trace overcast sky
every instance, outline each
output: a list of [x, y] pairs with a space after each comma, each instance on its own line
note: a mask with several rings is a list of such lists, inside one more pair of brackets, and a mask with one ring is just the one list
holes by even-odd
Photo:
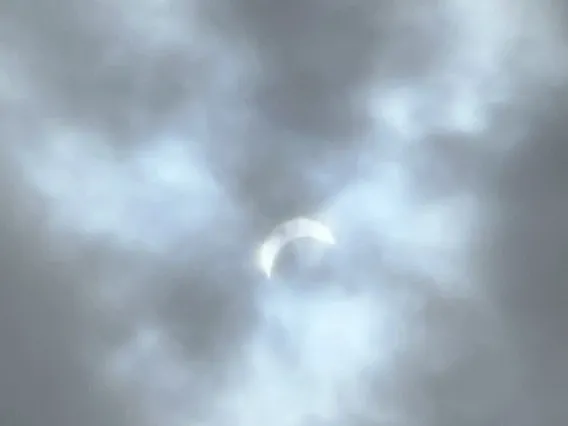
[[[568, 8], [559, 0], [328, 1], [320, 0], [0, 0], [0, 423], [4, 426], [384, 426], [562, 425], [568, 421], [568, 269], [567, 183], [568, 179]], [[325, 280], [315, 283], [299, 256], [283, 261], [272, 280], [265, 279], [253, 261], [256, 248], [275, 225], [297, 215], [320, 217], [335, 231], [337, 244], [316, 255]]]

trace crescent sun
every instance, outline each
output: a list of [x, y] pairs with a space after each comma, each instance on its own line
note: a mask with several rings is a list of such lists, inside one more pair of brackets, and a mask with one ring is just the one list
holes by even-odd
[[275, 262], [282, 248], [292, 241], [303, 238], [310, 238], [329, 245], [335, 244], [335, 238], [329, 227], [317, 220], [301, 217], [299, 217], [280, 224], [275, 228], [271, 232], [264, 242], [259, 247], [257, 255], [258, 266], [269, 279], [272, 275], [272, 270]]

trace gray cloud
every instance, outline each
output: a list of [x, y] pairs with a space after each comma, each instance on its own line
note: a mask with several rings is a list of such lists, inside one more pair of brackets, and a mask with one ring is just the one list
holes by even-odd
[[[88, 357], [79, 356], [82, 352], [91, 353], [94, 359], [100, 356], [100, 346], [92, 344], [99, 339], [97, 314], [89, 306], [82, 282], [97, 272], [95, 256], [83, 267], [58, 256], [48, 240], [43, 226], [45, 210], [21, 188], [19, 173], [3, 158], [2, 163], [2, 197], [5, 202], [1, 217], [0, 237], [2, 241], [0, 303], [2, 316], [0, 374], [2, 378], [0, 416], [5, 424], [98, 424], [102, 421], [111, 425], [124, 424], [127, 405], [136, 407], [137, 403], [110, 389], [94, 375], [97, 367], [90, 362]], [[139, 416], [133, 412], [132, 421]]]
[[554, 93], [547, 92], [546, 108], [532, 116], [526, 145], [508, 159], [500, 174], [492, 193], [495, 200], [496, 213], [489, 228], [492, 235], [483, 247], [488, 250], [481, 268], [489, 278], [488, 284], [511, 328], [511, 334], [519, 343], [524, 363], [524, 387], [535, 392], [524, 396], [520, 424], [533, 424], [537, 421], [559, 422], [566, 418], [567, 412], [561, 400], [567, 386], [564, 361], [568, 348], [568, 341], [561, 329], [566, 320], [563, 307], [568, 295], [563, 283], [565, 274], [564, 261], [566, 235], [563, 216], [566, 210], [566, 200], [561, 184], [565, 177], [559, 161], [566, 156], [564, 121], [561, 117], [565, 106], [565, 90]]
[[[0, 294], [0, 418], [7, 424], [205, 424], [350, 425], [561, 424], [568, 416], [563, 399], [568, 387], [563, 361], [567, 355], [564, 278], [564, 191], [565, 39], [562, 8], [548, 9], [536, 2], [445, 2], [427, 6], [413, 2], [252, 2], [96, 2], [54, 0], [33, 6], [27, 2], [0, 2], [0, 60], [4, 71], [0, 81], [2, 156], [0, 239], [2, 243]], [[339, 243], [322, 258], [330, 286], [316, 285], [292, 266], [267, 284], [251, 259], [260, 238], [282, 219], [314, 213], [335, 230]]]

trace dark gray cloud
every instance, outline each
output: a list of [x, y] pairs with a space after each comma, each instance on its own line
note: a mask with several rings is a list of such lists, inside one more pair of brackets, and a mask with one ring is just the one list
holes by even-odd
[[[79, 354], [91, 354], [94, 359], [100, 357], [101, 346], [92, 343], [100, 339], [98, 315], [88, 300], [83, 281], [90, 281], [92, 274], [97, 272], [96, 257], [88, 258], [88, 263], [79, 265], [56, 254], [57, 250], [48, 239], [45, 230], [45, 209], [22, 188], [20, 173], [3, 158], [1, 194], [4, 202], [1, 215], [0, 238], [2, 242], [0, 266], [2, 273], [0, 289], [0, 310], [2, 319], [0, 360], [1, 392], [0, 417], [5, 424], [97, 424], [104, 422], [110, 425], [124, 424], [127, 419], [127, 406], [135, 407], [137, 403], [110, 389], [95, 374], [98, 367]], [[139, 421], [135, 409], [130, 421]]]
[[[246, 0], [235, 2], [213, 2], [202, 9], [205, 20], [218, 27], [219, 31], [248, 46], [256, 66], [250, 74], [252, 85], [246, 90], [246, 107], [255, 113], [249, 119], [241, 141], [237, 143], [220, 138], [221, 149], [240, 149], [243, 144], [256, 155], [247, 157], [246, 166], [236, 184], [245, 197], [252, 193], [267, 216], [286, 216], [305, 209], [313, 210], [337, 191], [337, 185], [343, 185], [359, 173], [359, 156], [368, 139], [373, 119], [367, 104], [370, 86], [393, 80], [403, 80], [426, 72], [443, 57], [443, 45], [435, 42], [441, 35], [432, 29], [441, 18], [436, 10], [420, 9], [408, 10], [391, 2], [354, 1], [347, 4], [329, 4], [315, 0], [306, 2], [259, 2]], [[276, 177], [270, 180], [262, 179], [269, 171]], [[320, 183], [320, 179], [327, 179], [325, 186]], [[285, 188], [297, 188], [292, 193]]]
[[[562, 424], [568, 417], [564, 400], [568, 396], [566, 318], [564, 214], [566, 79], [564, 12], [529, 0], [519, 3], [449, 1], [428, 5], [417, 2], [326, 1], [104, 2], [53, 0], [40, 3], [0, 1], [0, 133], [5, 143], [1, 149], [0, 268], [0, 419], [6, 424], [42, 425], [107, 424], [177, 424], [378, 425]], [[266, 283], [254, 263], [254, 251], [262, 236], [282, 219], [314, 213], [333, 228], [339, 244], [322, 255], [329, 286], [314, 286], [290, 258], [285, 273]]]
[[524, 388], [533, 390], [526, 394], [520, 408], [521, 424], [533, 424], [538, 421], [555, 423], [563, 421], [568, 414], [562, 400], [568, 389], [565, 365], [568, 343], [563, 327], [566, 322], [565, 308], [568, 295], [564, 278], [566, 274], [565, 261], [567, 235], [564, 223], [567, 201], [562, 182], [566, 180], [566, 173], [560, 161], [567, 157], [564, 113], [566, 106], [566, 91], [547, 91], [545, 107], [531, 117], [525, 146], [509, 158], [501, 170], [492, 192], [497, 210], [490, 228], [491, 235], [483, 246], [488, 250], [481, 268], [489, 277], [488, 284], [511, 328], [511, 336], [518, 341], [524, 369]]

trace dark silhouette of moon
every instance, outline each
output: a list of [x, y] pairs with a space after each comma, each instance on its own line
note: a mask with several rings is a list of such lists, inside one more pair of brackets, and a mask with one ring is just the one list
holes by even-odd
[[303, 217], [299, 217], [280, 224], [275, 228], [271, 232], [260, 246], [257, 253], [257, 263], [262, 272], [271, 279], [273, 266], [284, 246], [293, 241], [304, 238], [309, 238], [325, 244], [332, 245], [336, 243], [335, 238], [330, 228], [320, 221]]

